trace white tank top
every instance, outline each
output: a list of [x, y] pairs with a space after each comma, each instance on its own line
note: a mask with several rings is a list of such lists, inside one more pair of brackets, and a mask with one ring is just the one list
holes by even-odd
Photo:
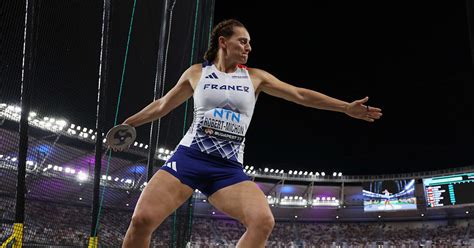
[[255, 91], [246, 66], [239, 65], [236, 71], [232, 73], [225, 73], [218, 70], [213, 63], [203, 63], [202, 68], [202, 74], [200, 79], [196, 86], [193, 96], [194, 100], [194, 112], [193, 123], [185, 135], [180, 142], [181, 145], [199, 150], [203, 152], [242, 163], [243, 159], [245, 135], [249, 126], [253, 113], [256, 100]]

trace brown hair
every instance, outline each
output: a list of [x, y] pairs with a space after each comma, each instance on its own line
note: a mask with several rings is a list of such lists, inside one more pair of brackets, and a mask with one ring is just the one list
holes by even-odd
[[228, 19], [230, 20], [226, 20], [222, 21], [216, 25], [213, 29], [211, 34], [210, 43], [209, 47], [204, 56], [204, 59], [210, 62], [214, 61], [217, 55], [219, 48], [218, 40], [220, 36], [226, 37], [227, 38], [233, 35], [234, 33], [233, 28], [236, 27], [243, 27], [245, 28], [243, 24], [240, 22], [234, 19]]

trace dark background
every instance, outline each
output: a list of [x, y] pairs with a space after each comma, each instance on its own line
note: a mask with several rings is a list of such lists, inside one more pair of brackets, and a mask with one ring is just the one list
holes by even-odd
[[[466, 1], [453, 1], [438, 3], [426, 1], [406, 2], [301, 1], [295, 2], [243, 1], [216, 1], [214, 23], [231, 18], [241, 20], [250, 32], [252, 49], [247, 66], [264, 69], [284, 81], [299, 87], [309, 88], [342, 100], [351, 101], [369, 96], [369, 105], [382, 108], [384, 116], [373, 124], [351, 118], [343, 114], [306, 108], [262, 93], [259, 97], [246, 143], [245, 164], [261, 167], [331, 172], [340, 171], [346, 174], [374, 174], [418, 171], [474, 165], [474, 123], [472, 67]], [[59, 1], [44, 1], [38, 12], [38, 45], [35, 94], [32, 109], [48, 116], [65, 117], [69, 122], [92, 128], [95, 124], [96, 98], [102, 3], [90, 0], [65, 2]], [[160, 4], [153, 1], [137, 1], [135, 16], [118, 119], [119, 123], [142, 108], [152, 100], [160, 17]], [[24, 6], [13, 0], [7, 0], [0, 2], [0, 102], [18, 104], [20, 91]], [[112, 1], [109, 88], [107, 123], [113, 125], [133, 1]], [[160, 135], [160, 145], [173, 149], [181, 138], [183, 130], [183, 105], [164, 119]], [[178, 48], [191, 41], [174, 38], [166, 90], [173, 86], [180, 73], [189, 65], [189, 61], [180, 56]], [[189, 1], [178, 1], [173, 25], [176, 36], [192, 33], [192, 23], [184, 21]], [[149, 124], [139, 128], [139, 141], [148, 142]]]

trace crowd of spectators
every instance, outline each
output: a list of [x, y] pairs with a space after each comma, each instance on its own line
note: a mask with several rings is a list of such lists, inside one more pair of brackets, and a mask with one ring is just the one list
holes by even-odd
[[[348, 223], [342, 222], [324, 223], [297, 221], [277, 221], [273, 231], [269, 239], [267, 247], [391, 247], [474, 247], [474, 239], [471, 239], [471, 219], [446, 221], [386, 222], [381, 221], [364, 223]], [[27, 201], [23, 240], [25, 244], [36, 245], [51, 245], [75, 247], [87, 247], [92, 222], [91, 208], [87, 206], [71, 205], [38, 201]], [[245, 227], [235, 220], [219, 218], [215, 216], [194, 217], [193, 221], [190, 247], [208, 248], [213, 247], [234, 247], [240, 237], [245, 231]], [[98, 234], [102, 247], [120, 247], [132, 214], [130, 210], [124, 209], [102, 208], [100, 215]], [[0, 198], [0, 241], [5, 241], [12, 232], [15, 208], [13, 203]], [[151, 244], [152, 247], [167, 247], [172, 237], [173, 220], [170, 216], [154, 233]]]

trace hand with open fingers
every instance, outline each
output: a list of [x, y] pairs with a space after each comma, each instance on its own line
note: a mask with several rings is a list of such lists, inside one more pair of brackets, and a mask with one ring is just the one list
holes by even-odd
[[116, 152], [117, 151], [123, 151], [129, 148], [130, 145], [135, 141], [136, 137], [136, 132], [135, 128], [129, 125], [125, 124], [121, 124], [116, 126], [109, 130], [106, 136], [106, 142], [105, 142], [109, 148]]
[[365, 97], [365, 98], [351, 102], [346, 108], [345, 113], [351, 117], [363, 120], [370, 122], [373, 122], [378, 119], [382, 116], [382, 111], [380, 108], [372, 107], [365, 105], [370, 97]]

